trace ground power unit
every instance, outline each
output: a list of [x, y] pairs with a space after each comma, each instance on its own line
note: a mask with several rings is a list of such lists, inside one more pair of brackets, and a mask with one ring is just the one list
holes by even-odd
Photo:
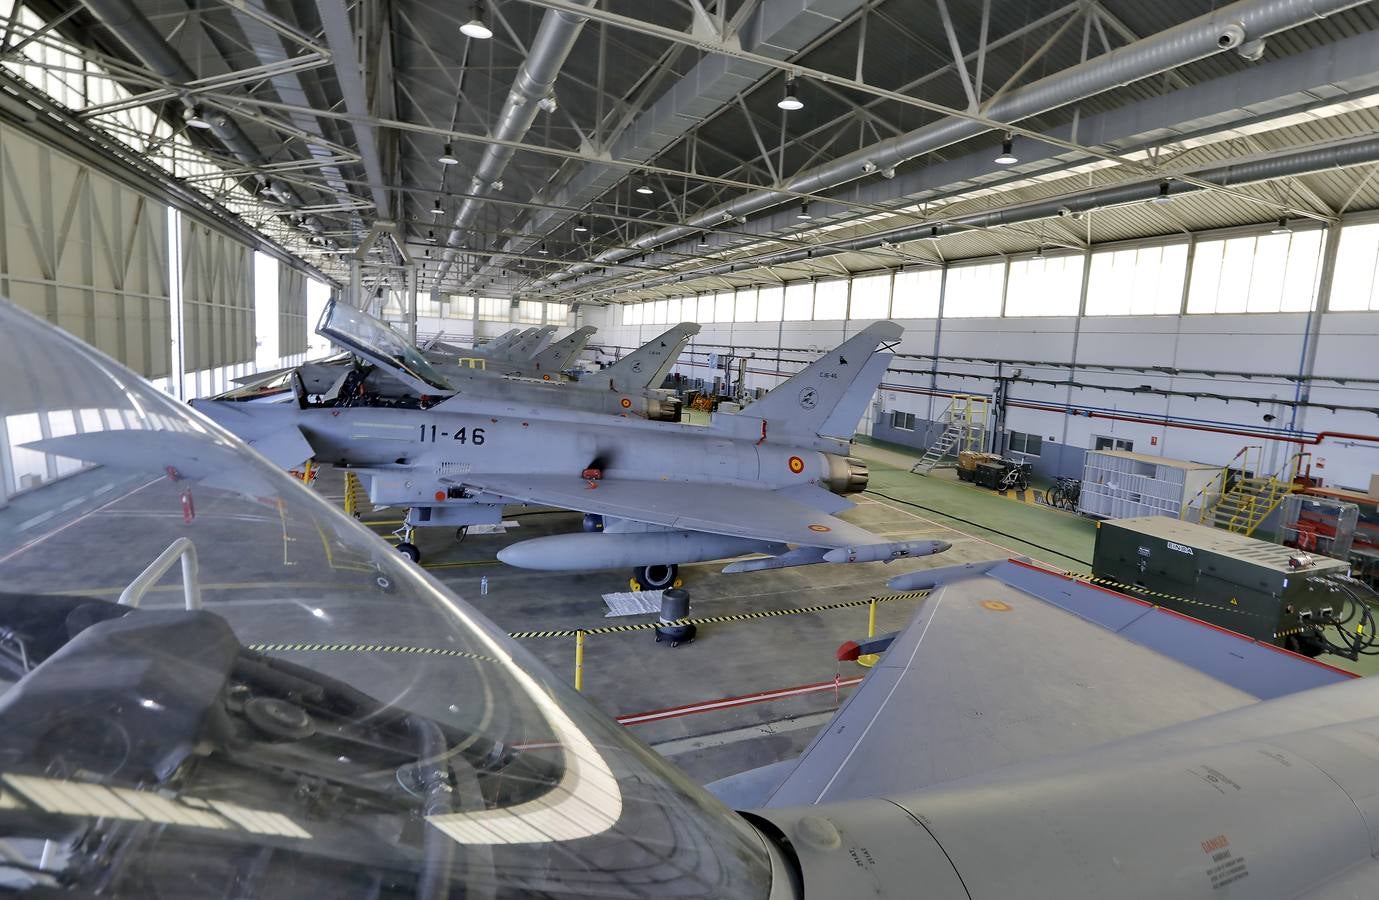
[[1360, 587], [1349, 578], [1346, 562], [1308, 554], [1240, 534], [1163, 516], [1148, 516], [1099, 522], [1094, 554], [1093, 575], [1123, 592], [1259, 640], [1314, 656], [1321, 652], [1345, 650], [1350, 642], [1323, 627], [1340, 623], [1348, 635], [1358, 632], [1362, 643], [1370, 639], [1369, 607]]

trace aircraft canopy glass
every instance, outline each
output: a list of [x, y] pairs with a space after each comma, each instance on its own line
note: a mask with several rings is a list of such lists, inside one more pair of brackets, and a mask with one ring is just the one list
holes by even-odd
[[0, 300], [0, 435], [8, 440], [0, 499], [0, 889], [110, 897], [661, 898], [766, 897], [770, 887], [767, 850], [753, 829], [596, 710], [467, 604], [300, 480], [277, 470], [223, 430], [66, 334]]
[[332, 299], [324, 310], [316, 332], [373, 363], [386, 369], [421, 394], [436, 393], [454, 394], [455, 389], [425, 358], [417, 348], [383, 322], [352, 306]]

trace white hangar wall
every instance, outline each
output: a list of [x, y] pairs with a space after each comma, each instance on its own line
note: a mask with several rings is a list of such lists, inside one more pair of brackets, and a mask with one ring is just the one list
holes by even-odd
[[[1080, 475], [1084, 452], [1108, 441], [1145, 453], [1225, 465], [1245, 445], [1263, 445], [1267, 467], [1281, 469], [1295, 452], [1309, 453], [1314, 474], [1329, 485], [1364, 488], [1379, 469], [1379, 314], [1374, 273], [1379, 232], [1371, 217], [1355, 217], [1329, 245], [1324, 232], [1269, 235], [1266, 228], [1181, 237], [1182, 253], [1174, 258], [1159, 240], [1092, 249], [1075, 268], [1092, 267], [1090, 277], [1030, 277], [1029, 268], [1057, 268], [1025, 257], [976, 263], [1009, 272], [985, 293], [971, 291], [970, 261], [948, 267], [941, 316], [894, 319], [907, 330], [896, 352], [925, 358], [896, 357], [861, 430], [883, 440], [922, 448], [937, 436], [944, 408], [953, 394], [993, 394], [997, 375], [1009, 376], [1007, 417], [998, 449], [1029, 458], [1042, 475]], [[875, 319], [841, 318], [801, 321], [706, 321], [719, 313], [692, 299], [667, 300], [664, 312], [643, 301], [641, 314], [615, 306], [582, 309], [587, 322], [601, 328], [597, 340], [626, 351], [683, 319], [703, 323], [676, 372], [713, 382], [707, 354], [749, 356], [747, 387], [769, 389], [799, 368], [807, 353], [832, 347]], [[1108, 274], [1109, 253], [1153, 255], [1154, 264]], [[998, 315], [969, 316], [949, 305], [956, 301], [986, 311], [993, 289]], [[1161, 314], [1096, 315], [1119, 305]], [[874, 312], [854, 277], [850, 301]], [[1029, 315], [1048, 309], [1081, 311], [1080, 315]]]

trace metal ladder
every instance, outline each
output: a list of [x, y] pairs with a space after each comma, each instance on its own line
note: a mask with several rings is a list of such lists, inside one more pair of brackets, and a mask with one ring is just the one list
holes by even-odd
[[984, 451], [987, 445], [987, 426], [990, 401], [988, 397], [976, 395], [954, 395], [943, 414], [944, 430], [936, 441], [927, 448], [925, 452], [910, 470], [914, 474], [928, 474], [941, 465], [950, 466], [956, 465], [957, 454], [963, 451]]
[[[1262, 475], [1263, 446], [1244, 446], [1222, 472], [1216, 485], [1216, 500], [1203, 506], [1198, 521], [1220, 528], [1249, 536], [1280, 506], [1287, 495], [1299, 489], [1297, 478], [1306, 455], [1301, 452], [1293, 455], [1281, 473]], [[1227, 486], [1230, 471], [1239, 471], [1239, 477]]]

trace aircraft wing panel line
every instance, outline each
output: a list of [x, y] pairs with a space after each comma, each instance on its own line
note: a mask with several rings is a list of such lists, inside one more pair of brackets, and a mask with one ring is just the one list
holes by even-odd
[[[768, 807], [810, 805], [879, 796], [982, 775], [1005, 767], [1086, 749], [1257, 703], [1259, 696], [1192, 663], [1200, 660], [1175, 658], [1115, 629], [1145, 619], [1143, 607], [1114, 604], [1110, 624], [1081, 616], [1066, 606], [1068, 590], [1081, 584], [1051, 579], [1037, 583], [1019, 581], [1031, 571], [1008, 561], [993, 566], [986, 574], [945, 581], [919, 602], [913, 618], [823, 731], [813, 740], [764, 804]], [[1218, 644], [1193, 652], [1225, 657], [1238, 647]], [[1192, 620], [1152, 616], [1157, 622], [1195, 631]], [[1262, 649], [1250, 657], [1250, 667], [1269, 659]]]
[[[824, 796], [832, 786], [883, 714], [902, 683], [902, 679], [897, 677], [857, 738], [857, 742], [847, 753], [814, 799], [814, 805], [822, 802]], [[909, 669], [913, 664], [943, 601], [941, 594], [935, 599], [932, 609], [929, 609], [923, 626], [902, 668]]]

